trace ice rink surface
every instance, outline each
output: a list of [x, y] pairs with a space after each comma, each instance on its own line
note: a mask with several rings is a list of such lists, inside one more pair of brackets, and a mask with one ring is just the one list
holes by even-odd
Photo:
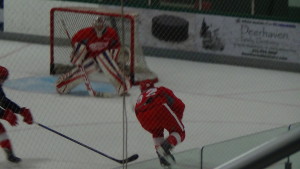
[[[163, 85], [172, 89], [186, 103], [186, 109], [183, 120], [186, 130], [186, 140], [175, 148], [173, 152], [178, 153], [195, 148], [249, 134], [299, 122], [300, 118], [300, 74], [296, 73], [207, 63], [152, 57], [145, 57], [150, 69], [157, 73], [160, 81], [157, 85]], [[22, 78], [50, 77], [49, 72], [49, 46], [9, 41], [0, 41], [0, 65], [7, 67], [10, 72], [10, 77], [4, 87], [7, 96], [22, 106], [29, 107], [33, 114], [35, 121], [43, 124], [72, 138], [118, 159], [122, 159], [123, 143], [123, 98], [121, 97], [107, 99], [73, 95], [61, 96], [55, 93], [54, 86], [41, 86], [50, 91], [43, 92], [37, 87], [30, 91], [11, 87], [12, 82], [22, 83]], [[71, 142], [36, 125], [28, 125], [23, 123], [20, 116], [18, 127], [11, 127], [6, 121], [0, 120], [5, 126], [11, 139], [16, 155], [22, 158], [23, 162], [16, 165], [8, 163], [5, 158], [4, 153], [0, 153], [0, 169], [108, 169], [120, 167], [121, 165], [83, 147]], [[138, 94], [138, 87], [133, 87], [130, 91], [131, 95], [126, 98], [126, 109], [128, 121], [128, 156], [136, 153], [140, 156], [134, 163], [139, 163], [156, 158], [151, 136], [141, 128], [131, 108], [135, 101]], [[156, 160], [154, 166], [158, 166]]]

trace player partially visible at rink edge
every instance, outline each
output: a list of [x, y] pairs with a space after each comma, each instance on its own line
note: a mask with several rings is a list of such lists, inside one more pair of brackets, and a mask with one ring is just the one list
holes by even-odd
[[[170, 168], [175, 162], [175, 157], [171, 154], [171, 150], [185, 139], [185, 130], [182, 121], [185, 105], [182, 100], [175, 96], [172, 90], [162, 86], [160, 87], [155, 87], [153, 82], [149, 80], [145, 80], [140, 83], [140, 89], [141, 93], [138, 98], [135, 106], [135, 110], [136, 116], [142, 127], [147, 131], [151, 133], [154, 142], [154, 146], [159, 159], [160, 163], [163, 168]], [[169, 135], [165, 139], [164, 134], [164, 129], [168, 131]]]
[[[3, 90], [2, 86], [4, 82], [8, 79], [9, 74], [8, 70], [4, 67], [0, 65], [0, 117], [2, 120], [6, 120], [11, 126], [15, 126], [19, 123], [18, 122], [17, 114], [22, 116], [23, 117], [23, 121], [28, 124], [33, 124], [33, 118], [29, 109], [24, 107], [21, 107], [14, 102], [8, 98], [6, 96]], [[0, 145], [1, 147], [5, 152], [7, 156], [7, 160], [11, 162], [16, 163], [20, 162], [21, 160], [20, 158], [16, 157], [13, 151], [12, 145], [10, 140], [3, 125], [3, 124], [0, 123]]]
[[75, 67], [69, 72], [60, 76], [56, 84], [56, 89], [58, 93], [63, 94], [67, 94], [74, 88], [80, 84], [84, 82], [83, 73], [79, 67], [83, 67], [86, 74], [89, 75], [94, 72], [99, 73], [103, 72], [110, 81], [114, 86], [119, 95], [127, 94], [128, 90], [131, 88], [131, 84], [127, 76], [123, 73], [118, 65], [118, 57], [120, 54], [121, 49], [121, 45], [118, 34], [114, 28], [105, 25], [105, 19], [101, 17], [97, 17], [91, 25], [93, 26], [84, 28], [80, 30], [72, 37], [71, 41], [73, 48], [73, 50], [70, 56], [70, 61]]

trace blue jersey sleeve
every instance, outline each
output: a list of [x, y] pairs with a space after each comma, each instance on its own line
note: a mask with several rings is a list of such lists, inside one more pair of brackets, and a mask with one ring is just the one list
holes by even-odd
[[[14, 113], [19, 113], [21, 109], [19, 105], [18, 105], [14, 102], [12, 101], [8, 98], [6, 96], [3, 90], [2, 86], [0, 86], [0, 105], [3, 109], [7, 109], [7, 108], [11, 109]], [[3, 114], [4, 111], [1, 108]], [[0, 112], [1, 114], [1, 110]]]

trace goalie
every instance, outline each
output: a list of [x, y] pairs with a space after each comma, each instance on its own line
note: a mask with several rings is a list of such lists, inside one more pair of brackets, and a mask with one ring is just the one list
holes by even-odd
[[114, 86], [118, 94], [121, 95], [127, 94], [128, 91], [131, 87], [130, 81], [126, 76], [124, 72], [122, 72], [118, 65], [118, 57], [120, 54], [121, 48], [121, 44], [117, 33], [115, 29], [111, 27], [105, 25], [105, 20], [101, 17], [97, 17], [93, 23], [91, 27], [84, 28], [80, 30], [72, 37], [71, 41], [73, 49], [70, 58], [71, 63], [76, 66], [70, 71], [64, 74], [59, 77], [56, 84], [56, 89], [58, 93], [63, 94], [67, 94], [74, 88], [83, 82], [85, 83], [86, 87], [90, 94], [96, 95], [92, 88], [89, 79], [89, 75], [95, 72], [99, 73], [103, 72], [105, 75]]

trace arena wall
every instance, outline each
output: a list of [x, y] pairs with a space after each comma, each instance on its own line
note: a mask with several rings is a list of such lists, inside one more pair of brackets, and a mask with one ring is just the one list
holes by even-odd
[[[300, 52], [298, 48], [300, 36], [299, 29], [299, 23], [278, 21], [274, 20], [260, 20], [248, 18], [233, 17], [175, 11], [168, 11], [156, 9], [151, 9], [127, 7], [124, 10], [140, 13], [140, 30], [139, 37], [144, 50], [145, 55], [205, 62], [227, 64], [288, 71], [300, 72]], [[28, 0], [24, 1], [16, 0], [5, 0], [2, 11], [3, 30], [0, 34], [0, 39], [14, 40], [38, 43], [49, 44], [50, 20], [50, 9], [54, 7], [74, 6], [95, 7], [99, 7], [99, 4], [84, 3], [65, 1], [37, 0]], [[151, 28], [158, 25], [162, 31], [164, 29], [162, 24], [154, 22], [154, 18], [167, 16], [181, 21], [178, 27], [187, 28], [178, 37], [173, 39], [162, 35], [158, 32], [152, 32]], [[203, 40], [199, 34], [204, 19], [215, 30], [219, 29], [221, 33], [216, 37], [223, 40], [216, 46], [206, 48]], [[257, 34], [267, 32], [283, 38], [279, 39], [265, 40], [257, 36], [254, 42], [249, 42], [250, 37], [242, 39], [238, 36], [242, 31], [241, 26], [257, 29]], [[257, 47], [248, 45], [260, 42], [269, 50], [257, 50]], [[121, 7], [109, 5], [105, 7], [118, 9]], [[237, 20], [242, 21], [238, 23]], [[241, 55], [246, 53], [248, 55]]]

